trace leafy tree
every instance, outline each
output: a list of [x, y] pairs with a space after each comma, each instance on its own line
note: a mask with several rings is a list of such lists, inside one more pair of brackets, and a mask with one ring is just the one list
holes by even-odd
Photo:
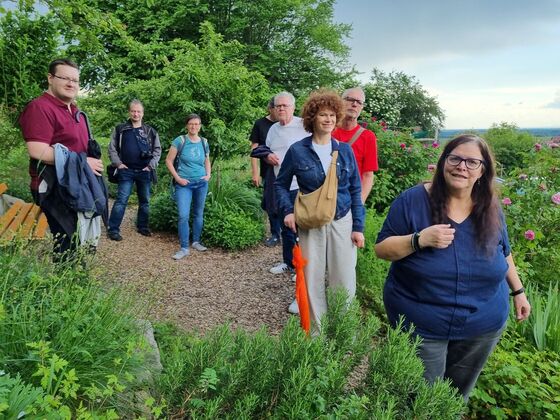
[[432, 132], [442, 127], [445, 116], [436, 99], [430, 96], [427, 91], [423, 88], [414, 76], [409, 76], [402, 72], [393, 71], [387, 74], [378, 69], [373, 69], [371, 81], [363, 87], [366, 94], [364, 110], [377, 118], [385, 120], [390, 126], [402, 129], [410, 129], [419, 125], [423, 130]]
[[157, 127], [164, 146], [169, 145], [173, 138], [184, 132], [186, 115], [195, 112], [201, 115], [203, 126], [202, 135], [208, 137], [213, 158], [226, 159], [241, 152], [245, 152], [248, 147], [247, 134], [253, 121], [261, 114], [270, 94], [268, 83], [259, 73], [249, 70], [238, 60], [225, 59], [240, 47], [237, 42], [224, 42], [221, 35], [216, 33], [210, 23], [204, 23], [201, 27], [201, 40], [199, 46], [185, 40], [175, 40], [167, 45], [167, 54], [171, 59], [162, 69], [160, 73], [147, 80], [119, 81], [113, 90], [108, 92], [104, 89], [93, 89], [88, 98], [84, 98], [83, 105], [90, 110], [96, 128], [109, 133], [113, 126], [123, 118], [128, 101], [133, 98], [140, 98], [145, 103], [145, 119]]
[[50, 62], [58, 51], [57, 46], [58, 26], [52, 14], [39, 15], [35, 13], [25, 3], [21, 3], [18, 10], [7, 11], [0, 18], [0, 95], [7, 116], [14, 122], [25, 104], [33, 98], [39, 95], [46, 87], [46, 63]]

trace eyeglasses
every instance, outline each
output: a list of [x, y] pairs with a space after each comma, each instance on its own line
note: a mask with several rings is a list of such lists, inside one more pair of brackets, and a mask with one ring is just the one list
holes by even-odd
[[349, 97], [345, 97], [344, 100], [348, 102], [354, 103], [360, 106], [362, 106], [364, 102], [361, 100], [355, 98]]
[[287, 108], [291, 107], [293, 105], [289, 104], [278, 104], [274, 106], [276, 109]]
[[52, 76], [58, 79], [62, 80], [66, 82], [75, 83], [73, 84], [79, 85], [80, 81], [79, 80], [66, 77], [56, 76], [58, 75], [54, 75]]
[[471, 170], [475, 170], [485, 163], [483, 160], [472, 158], [463, 158], [457, 155], [449, 154], [446, 158], [447, 163], [452, 166], [459, 166], [464, 161], [467, 169]]

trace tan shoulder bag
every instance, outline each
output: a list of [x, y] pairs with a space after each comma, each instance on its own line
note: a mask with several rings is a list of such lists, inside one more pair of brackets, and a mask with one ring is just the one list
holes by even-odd
[[296, 198], [294, 208], [295, 221], [299, 228], [308, 229], [319, 228], [331, 222], [334, 218], [336, 211], [338, 180], [336, 167], [338, 151], [333, 151], [332, 160], [323, 185], [313, 192], [306, 194], [299, 192]]

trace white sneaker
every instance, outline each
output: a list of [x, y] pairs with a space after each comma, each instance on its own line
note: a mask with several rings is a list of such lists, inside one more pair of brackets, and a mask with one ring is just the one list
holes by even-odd
[[288, 312], [292, 314], [299, 314], [299, 309], [296, 298], [295, 298], [291, 304], [290, 304], [288, 308]]
[[295, 273], [291, 275], [291, 281], [295, 283], [296, 281], [297, 274]]
[[176, 260], [179, 260], [190, 254], [190, 252], [188, 248], [181, 248], [172, 258]]
[[270, 269], [270, 273], [275, 274], [281, 274], [285, 272], [293, 271], [293, 269], [289, 267], [288, 267], [286, 263], [280, 263]]
[[202, 252], [206, 251], [208, 248], [204, 246], [199, 242], [193, 242], [191, 246], [196, 250]]

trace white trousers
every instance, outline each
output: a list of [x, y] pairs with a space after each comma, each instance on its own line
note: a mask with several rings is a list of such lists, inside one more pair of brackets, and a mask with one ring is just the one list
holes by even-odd
[[352, 218], [350, 210], [347, 215], [342, 218], [320, 228], [307, 230], [300, 229], [299, 233], [300, 243], [303, 257], [308, 261], [304, 269], [310, 308], [310, 318], [312, 322], [312, 329], [316, 332], [320, 331], [320, 319], [327, 311], [327, 304], [326, 287], [335, 288], [342, 287], [346, 289], [350, 300], [354, 298], [356, 290], [356, 278], [357, 248], [351, 241], [352, 225]]

